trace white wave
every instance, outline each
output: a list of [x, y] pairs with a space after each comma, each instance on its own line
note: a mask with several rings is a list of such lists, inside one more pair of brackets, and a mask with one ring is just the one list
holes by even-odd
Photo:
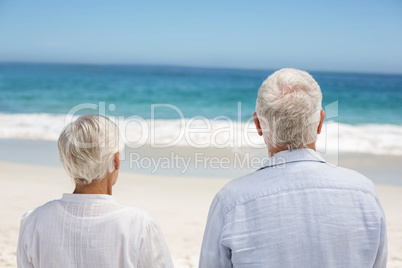
[[317, 150], [335, 152], [367, 153], [381, 155], [402, 155], [402, 126], [398, 125], [377, 124], [349, 125], [340, 123], [330, 122], [325, 124], [323, 131], [317, 142]]
[[0, 114], [0, 138], [5, 139], [16, 139], [39, 140], [57, 140], [64, 126], [64, 115], [46, 114]]
[[[150, 144], [155, 147], [186, 146], [197, 148], [206, 148], [210, 147], [219, 148], [229, 147], [234, 149], [239, 148], [264, 148], [264, 143], [262, 138], [256, 134], [255, 128], [252, 122], [234, 122], [227, 120], [186, 119], [180, 120], [148, 120], [134, 117], [130, 118], [112, 118], [118, 125], [127, 145], [134, 148]], [[317, 142], [317, 150], [326, 153], [364, 153], [384, 155], [402, 155], [402, 125], [382, 125], [378, 124], [356, 125], [357, 126], [331, 122], [324, 124], [323, 130]], [[64, 127], [68, 122], [65, 115], [49, 114], [0, 114], [0, 139], [22, 139], [55, 141]]]

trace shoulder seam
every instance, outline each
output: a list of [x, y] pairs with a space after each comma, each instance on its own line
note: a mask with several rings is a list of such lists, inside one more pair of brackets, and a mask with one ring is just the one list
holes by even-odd
[[220, 197], [219, 192], [218, 192], [215, 197], [216, 198], [221, 209], [223, 213], [224, 223], [225, 226], [227, 215], [227, 213], [231, 210], [227, 211], [226, 212], [225, 207], [221, 198]]
[[[354, 191], [363, 193], [369, 195], [375, 199], [377, 206], [382, 207], [378, 205], [380, 204], [380, 203], [377, 196], [371, 192], [369, 191], [354, 189], [345, 188], [337, 187], [308, 187], [304, 188], [297, 188], [289, 189], [282, 191], [278, 191], [268, 194], [255, 198], [249, 201], [238, 204], [233, 205], [229, 210], [225, 212], [223, 208], [224, 216], [226, 221], [227, 214], [231, 212], [232, 210], [238, 206], [246, 204], [258, 199], [271, 196], [276, 194], [283, 193], [296, 192], [302, 190], [324, 189], [333, 190], [339, 190]], [[220, 202], [221, 207], [224, 208], [223, 207]], [[220, 197], [218, 200], [220, 201]]]

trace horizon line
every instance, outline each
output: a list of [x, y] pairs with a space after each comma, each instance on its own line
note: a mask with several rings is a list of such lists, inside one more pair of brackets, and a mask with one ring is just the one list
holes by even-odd
[[[259, 71], [268, 71], [273, 72], [280, 69], [285, 68], [292, 68], [299, 69], [299, 68], [292, 67], [272, 68], [258, 68], [236, 67], [230, 67], [226, 66], [222, 67], [212, 66], [188, 65], [175, 64], [157, 63], [120, 63], [112, 62], [108, 63], [104, 62], [103, 63], [99, 62], [98, 63], [92, 62], [62, 62], [58, 61], [53, 62], [47, 61], [42, 62], [36, 61], [4, 61], [0, 60], [0, 64], [12, 64], [53, 65], [70, 65], [93, 66], [140, 66], [149, 67], [153, 66], [158, 67], [174, 67], [178, 68], [201, 69], [231, 70]], [[337, 70], [328, 70], [306, 69], [300, 69], [306, 71], [310, 73], [330, 73], [345, 74], [382, 75], [402, 75], [402, 72], [370, 71], [353, 71], [347, 70], [343, 71]]]

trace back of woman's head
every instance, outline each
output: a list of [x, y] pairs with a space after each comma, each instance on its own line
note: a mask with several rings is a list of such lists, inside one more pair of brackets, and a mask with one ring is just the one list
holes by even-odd
[[121, 151], [124, 145], [120, 137], [118, 127], [111, 121], [107, 118], [102, 116], [91, 114], [87, 114], [81, 116], [75, 121], [67, 125], [60, 135], [58, 142], [60, 161], [65, 170], [71, 177], [75, 179], [76, 183], [81, 183], [85, 185], [91, 183], [93, 180], [102, 179], [106, 176], [108, 172], [112, 172], [115, 168], [114, 162], [116, 153]]

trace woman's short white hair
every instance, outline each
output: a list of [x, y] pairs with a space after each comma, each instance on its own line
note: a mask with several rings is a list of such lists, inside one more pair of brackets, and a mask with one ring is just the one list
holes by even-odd
[[274, 148], [286, 147], [290, 150], [305, 147], [309, 144], [315, 142], [317, 138], [317, 129], [319, 124], [322, 98], [322, 94], [319, 86], [312, 76], [304, 71], [290, 68], [286, 68], [275, 72], [268, 77], [262, 84], [259, 90], [256, 105], [256, 111], [262, 130], [264, 139], [267, 144]]
[[61, 134], [58, 141], [58, 145], [60, 160], [63, 167], [70, 176], [75, 179], [76, 183], [81, 183], [86, 185], [97, 179], [102, 179], [110, 172], [114, 171], [115, 167], [115, 153], [119, 152], [123, 149], [124, 145], [120, 136], [118, 128], [114, 123], [107, 118], [102, 116], [91, 114], [87, 114], [81, 116], [75, 121], [67, 125]]

